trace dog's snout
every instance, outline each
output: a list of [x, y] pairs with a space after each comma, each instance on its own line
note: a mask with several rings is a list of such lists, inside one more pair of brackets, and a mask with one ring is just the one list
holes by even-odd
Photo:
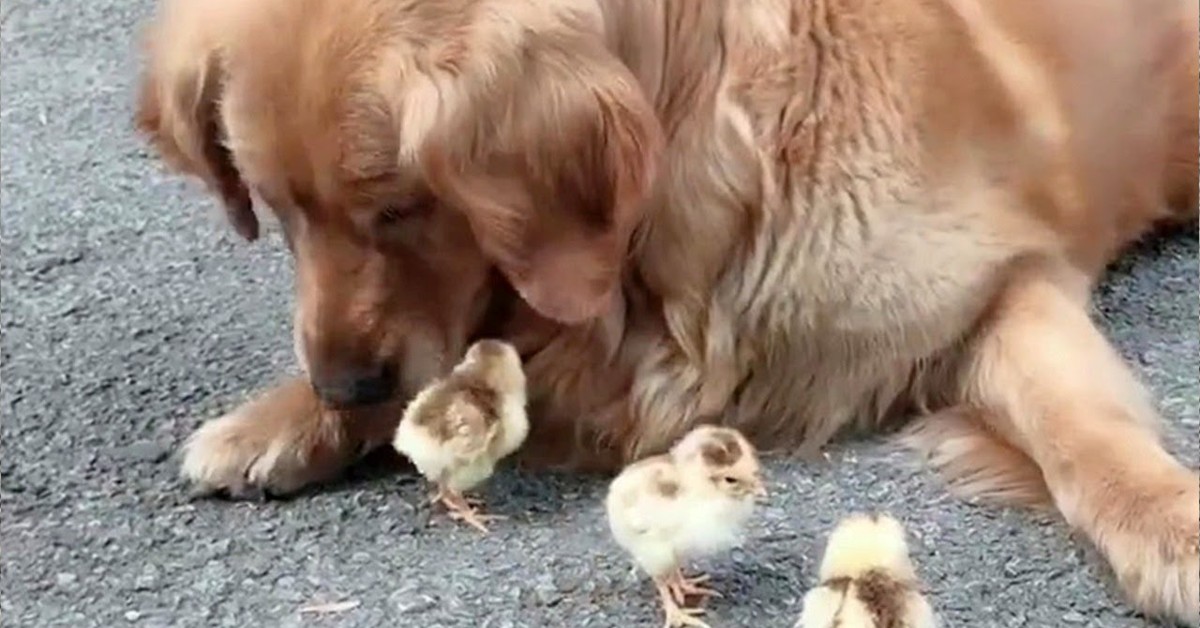
[[369, 368], [340, 368], [327, 373], [312, 374], [311, 379], [315, 391], [323, 401], [332, 405], [342, 407], [371, 405], [388, 401], [393, 395], [397, 386], [396, 370], [391, 366], [386, 364], [381, 366]]

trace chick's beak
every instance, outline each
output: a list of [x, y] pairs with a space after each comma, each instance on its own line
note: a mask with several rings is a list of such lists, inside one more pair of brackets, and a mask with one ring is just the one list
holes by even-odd
[[755, 482], [753, 494], [757, 501], [765, 501], [768, 497], [768, 491], [765, 484], [761, 481]]

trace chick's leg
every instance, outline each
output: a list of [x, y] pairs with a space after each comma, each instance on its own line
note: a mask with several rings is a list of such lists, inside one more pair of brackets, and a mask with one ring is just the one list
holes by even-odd
[[490, 532], [485, 522], [504, 519], [503, 516], [486, 514], [479, 511], [472, 502], [477, 505], [482, 503], [478, 500], [470, 500], [457, 491], [452, 490], [440, 484], [433, 501], [442, 503], [447, 509], [449, 517], [457, 521], [461, 521], [477, 529], [485, 534]]
[[705, 573], [692, 577], [685, 577], [681, 569], [677, 569], [670, 578], [669, 585], [676, 600], [682, 604], [688, 596], [695, 596], [704, 598], [713, 597], [722, 597], [719, 592], [699, 585], [709, 580], [709, 576]]
[[675, 575], [673, 574], [665, 578], [656, 578], [655, 584], [665, 616], [664, 628], [678, 628], [682, 627], [701, 628], [710, 628], [709, 625], [695, 616], [705, 613], [704, 609], [681, 606], [676, 600], [676, 596], [672, 585]]

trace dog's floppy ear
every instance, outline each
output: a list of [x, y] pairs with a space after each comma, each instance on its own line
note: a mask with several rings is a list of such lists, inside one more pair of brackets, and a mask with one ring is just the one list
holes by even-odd
[[141, 79], [135, 117], [138, 129], [145, 134], [171, 168], [200, 178], [223, 202], [227, 216], [239, 235], [251, 242], [258, 237], [259, 227], [249, 192], [241, 178], [224, 143], [225, 136], [218, 105], [224, 80], [217, 37], [223, 20], [217, 18], [229, 3], [188, 0], [167, 0], [146, 35], [145, 48], [147, 66]]
[[494, 262], [525, 301], [545, 317], [566, 323], [580, 323], [602, 314], [615, 298], [632, 232], [641, 218], [642, 204], [650, 190], [662, 144], [661, 131], [653, 111], [631, 74], [596, 39], [532, 42], [523, 51], [511, 77], [500, 76], [478, 94], [424, 144], [421, 156], [427, 180], [442, 201], [464, 210], [483, 253]]

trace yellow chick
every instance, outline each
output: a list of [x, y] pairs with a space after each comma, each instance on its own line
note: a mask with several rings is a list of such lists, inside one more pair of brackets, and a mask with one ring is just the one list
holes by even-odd
[[920, 584], [910, 558], [904, 530], [896, 520], [886, 515], [855, 515], [840, 522], [830, 536], [820, 569], [821, 585], [805, 594], [802, 613], [795, 628], [934, 628], [938, 625], [931, 607], [919, 590]]
[[707, 624], [695, 617], [704, 613], [703, 608], [686, 606], [686, 597], [719, 595], [714, 591], [699, 586], [708, 576], [685, 577], [681, 569], [681, 561], [727, 550], [740, 542], [757, 500], [767, 495], [755, 449], [738, 430], [714, 426], [701, 426], [688, 433], [666, 454], [645, 459], [628, 466], [611, 482], [605, 505], [611, 531], [617, 543], [632, 556], [637, 565], [653, 578], [668, 627], [687, 626], [706, 628]]
[[491, 476], [497, 463], [517, 450], [528, 435], [529, 423], [526, 411], [526, 381], [520, 357], [512, 345], [496, 340], [482, 340], [471, 346], [462, 361], [445, 377], [434, 381], [419, 393], [408, 405], [394, 435], [393, 448], [411, 460], [419, 472], [438, 487], [433, 500], [444, 505], [453, 519], [462, 521], [487, 534], [486, 520], [494, 520], [502, 517], [483, 514], [474, 507], [480, 503], [465, 497], [462, 493], [480, 485]]

